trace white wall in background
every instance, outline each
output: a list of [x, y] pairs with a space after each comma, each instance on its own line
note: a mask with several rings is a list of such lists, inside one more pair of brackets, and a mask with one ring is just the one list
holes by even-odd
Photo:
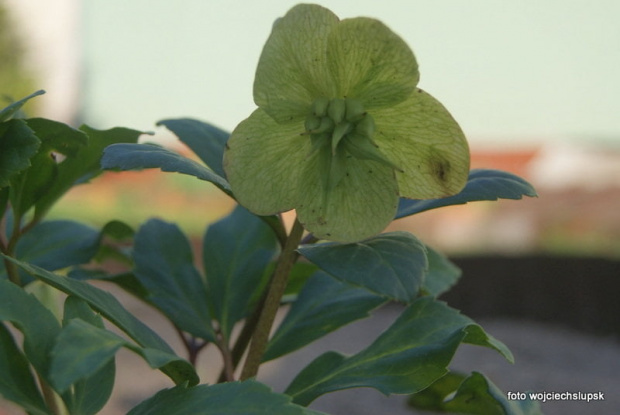
[[15, 26], [28, 49], [26, 57], [27, 63], [32, 69], [39, 82], [36, 88], [46, 90], [46, 94], [36, 98], [40, 105], [41, 115], [46, 117], [64, 122], [72, 122], [77, 115], [80, 95], [81, 52], [82, 48], [80, 27], [81, 13], [79, 0], [4, 0], [10, 11], [15, 22]]

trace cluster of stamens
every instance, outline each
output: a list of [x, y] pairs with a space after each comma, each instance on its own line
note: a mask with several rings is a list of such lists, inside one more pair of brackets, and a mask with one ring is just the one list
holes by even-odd
[[[315, 100], [312, 105], [311, 112], [306, 119], [305, 124], [306, 134], [310, 135], [313, 141], [314, 146], [322, 146], [330, 142], [332, 154], [335, 154], [340, 144], [344, 142], [348, 144], [352, 141], [371, 140], [374, 132], [374, 120], [364, 109], [363, 104], [358, 100], [350, 98], [343, 99], [339, 98], [330, 100], [326, 98], [320, 98]], [[352, 145], [345, 145], [348, 150]], [[353, 149], [352, 155], [356, 156], [355, 151]]]
[[386, 158], [372, 139], [375, 129], [375, 124], [371, 115], [366, 112], [362, 103], [358, 100], [350, 98], [337, 98], [333, 99], [319, 98], [313, 102], [310, 113], [305, 120], [305, 135], [310, 135], [312, 142], [312, 148], [311, 153], [322, 152], [324, 156], [322, 158], [323, 166], [322, 173], [325, 190], [333, 189], [347, 173], [346, 159], [353, 157], [362, 160], [372, 160], [388, 166], [399, 171], [403, 171]]

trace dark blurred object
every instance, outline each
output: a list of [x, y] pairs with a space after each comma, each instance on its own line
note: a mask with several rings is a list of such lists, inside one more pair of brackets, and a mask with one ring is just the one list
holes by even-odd
[[453, 258], [454, 262], [463, 270], [463, 276], [456, 286], [440, 298], [474, 319], [481, 317], [492, 318], [510, 317], [560, 325], [595, 334], [620, 336], [620, 302], [617, 297], [620, 290], [620, 261], [600, 258], [587, 258], [555, 256], [504, 256], [478, 256]]

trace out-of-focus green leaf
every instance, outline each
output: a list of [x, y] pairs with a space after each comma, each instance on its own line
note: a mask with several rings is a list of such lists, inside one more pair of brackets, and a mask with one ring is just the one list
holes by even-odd
[[461, 315], [457, 311], [430, 297], [422, 297], [411, 304], [390, 327], [367, 348], [355, 355], [348, 357], [335, 352], [329, 352], [320, 356], [299, 373], [285, 392], [293, 397], [294, 402], [305, 406], [323, 394], [344, 389], [360, 387], [372, 387], [385, 394], [404, 394], [417, 392], [427, 387], [447, 373], [447, 367], [460, 343], [464, 342], [493, 348], [511, 360], [512, 356], [505, 345], [488, 335], [470, 319]]
[[121, 221], [116, 220], [112, 220], [104, 225], [102, 229], [102, 235], [110, 237], [116, 240], [123, 240], [132, 238], [134, 236], [135, 232], [131, 226]]
[[[539, 403], [530, 399], [520, 400], [508, 400], [505, 394], [483, 375], [474, 371], [469, 377], [451, 373], [440, 379], [428, 388], [411, 396], [408, 402], [412, 407], [428, 411], [456, 414], [513, 415], [542, 415]], [[448, 399], [448, 398], [451, 393], [455, 395]]]
[[401, 198], [395, 219], [397, 219], [419, 213], [428, 210], [446, 206], [464, 204], [474, 201], [492, 201], [500, 199], [520, 199], [524, 196], [532, 197], [536, 197], [537, 194], [533, 186], [523, 179], [513, 174], [504, 171], [485, 169], [475, 169], [470, 172], [467, 184], [460, 193], [453, 196], [437, 199], [422, 200]]
[[133, 255], [135, 266], [134, 273], [136, 277], [149, 293], [147, 299], [163, 312], [178, 328], [199, 338], [215, 341], [216, 336], [212, 326], [207, 295], [203, 279], [194, 266], [193, 256], [190, 244], [186, 237], [177, 226], [157, 219], [152, 219], [143, 225], [136, 234]]
[[[70, 412], [83, 415], [93, 415], [99, 412], [110, 398], [114, 384], [116, 371], [114, 359], [110, 360], [97, 369], [88, 373], [80, 379], [72, 381], [68, 384], [75, 384], [70, 392], [68, 402], [65, 402]], [[65, 302], [63, 318], [63, 327], [67, 327], [73, 319], [78, 319], [100, 329], [104, 328], [103, 321], [99, 315], [94, 313], [85, 301], [70, 295]], [[63, 340], [66, 333], [64, 328], [57, 339], [56, 345], [52, 351], [52, 361], [50, 371], [50, 379], [55, 382], [58, 375], [85, 364], [97, 365], [90, 362], [84, 362], [81, 358], [88, 350], [81, 348], [69, 361], [64, 363], [60, 362], [61, 367], [58, 371], [58, 360], [54, 354]], [[68, 345], [74, 349], [85, 345], [82, 343]], [[93, 347], [90, 351], [97, 350], [101, 345], [92, 342]], [[62, 392], [67, 387], [62, 387], [57, 389]], [[68, 352], [64, 350], [60, 354]]]
[[226, 180], [201, 164], [157, 145], [149, 144], [117, 144], [106, 148], [102, 160], [102, 168], [107, 169], [132, 170], [139, 170], [147, 168], [158, 168], [165, 172], [175, 172], [193, 176], [212, 183], [229, 195], [232, 195], [230, 186]]
[[11, 179], [16, 175], [31, 166], [31, 159], [37, 152], [41, 143], [39, 139], [35, 134], [28, 126], [25, 121], [16, 119], [0, 123], [0, 189], [9, 185]]
[[436, 297], [450, 289], [458, 280], [462, 273], [460, 269], [445, 256], [437, 251], [426, 245], [427, 257], [429, 265], [425, 280], [423, 286], [423, 291], [431, 295]]
[[0, 325], [0, 395], [4, 398], [18, 404], [31, 414], [38, 415], [49, 415], [48, 411], [31, 372], [28, 361], [16, 344], [11, 334], [1, 322]]
[[185, 118], [180, 119], [170, 119], [159, 121], [156, 125], [163, 125], [171, 131], [184, 143], [215, 173], [225, 179], [226, 176], [222, 166], [223, 155], [226, 143], [231, 134], [210, 124], [193, 119]]
[[367, 291], [336, 280], [321, 272], [317, 272], [306, 284], [271, 340], [263, 358], [264, 361], [274, 359], [298, 349], [349, 323], [369, 316], [369, 312], [386, 302], [385, 298], [372, 294]]
[[258, 217], [250, 213], [243, 207], [237, 206], [230, 215], [211, 225], [205, 234], [203, 246], [203, 261], [209, 292], [210, 301], [222, 332], [229, 338], [234, 324], [245, 317], [249, 311], [250, 303], [258, 289], [262, 286], [261, 281], [266, 268], [276, 253], [277, 241], [272, 229]]
[[[118, 327], [141, 346], [148, 350], [154, 349], [164, 356], [174, 355], [174, 352], [167, 343], [153, 331], [124, 308], [115, 297], [108, 293], [81, 281], [59, 276], [36, 266], [0, 254], [44, 282], [68, 294], [73, 295], [87, 302], [92, 308]], [[183, 359], [170, 362], [160, 369], [177, 384], [187, 382], [191, 385], [197, 384], [199, 379], [192, 365]]]
[[191, 388], [180, 386], [163, 390], [131, 410], [127, 415], [145, 415], [164, 414], [193, 415], [321, 415], [321, 413], [290, 403], [290, 397], [273, 392], [266, 385], [250, 380], [243, 382], [234, 382], [212, 385], [201, 385]]
[[37, 96], [44, 94], [46, 92], [43, 90], [39, 90], [18, 101], [12, 103], [4, 108], [0, 109], [0, 122], [4, 122], [10, 120], [21, 108], [27, 101]]
[[372, 292], [394, 300], [409, 303], [415, 300], [423, 283], [428, 264], [426, 257], [425, 246], [411, 234], [406, 232], [389, 232], [357, 243], [341, 244], [332, 242], [313, 245], [305, 245], [298, 248], [301, 254], [324, 271], [338, 279], [364, 288]]

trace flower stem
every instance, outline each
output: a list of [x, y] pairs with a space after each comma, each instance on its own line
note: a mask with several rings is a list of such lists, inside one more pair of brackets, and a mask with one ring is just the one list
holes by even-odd
[[298, 257], [296, 250], [302, 237], [304, 229], [300, 222], [296, 219], [289, 235], [285, 243], [269, 286], [263, 307], [255, 330], [252, 338], [247, 358], [241, 374], [241, 380], [246, 380], [256, 376], [264, 354], [277, 311], [286, 288], [290, 272]]

